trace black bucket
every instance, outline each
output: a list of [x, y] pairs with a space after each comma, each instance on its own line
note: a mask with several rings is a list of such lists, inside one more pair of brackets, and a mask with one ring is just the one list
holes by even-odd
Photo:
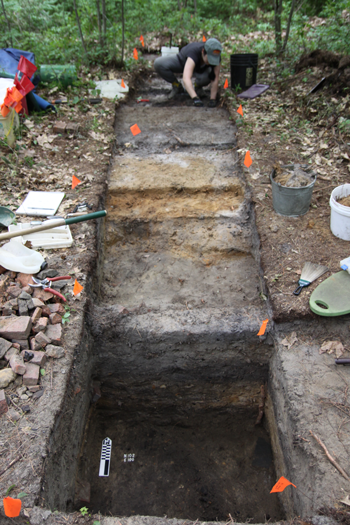
[[250, 87], [251, 85], [256, 84], [257, 75], [258, 59], [258, 54], [234, 54], [230, 56], [231, 78], [231, 88], [235, 89], [239, 86], [243, 90]]

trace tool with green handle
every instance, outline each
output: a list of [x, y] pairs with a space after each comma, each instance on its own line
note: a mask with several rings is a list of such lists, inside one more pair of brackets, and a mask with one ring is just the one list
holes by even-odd
[[341, 271], [332, 275], [320, 284], [311, 294], [309, 302], [311, 311], [321, 316], [330, 317], [345, 315], [350, 313], [350, 274], [346, 271]]
[[107, 212], [104, 210], [99, 211], [77, 217], [70, 218], [66, 219], [52, 219], [48, 220], [37, 226], [29, 227], [29, 228], [6, 233], [0, 234], [0, 241], [10, 239], [19, 236], [24, 236], [33, 233], [50, 229], [61, 226], [68, 225], [80, 222], [103, 217], [107, 215]]

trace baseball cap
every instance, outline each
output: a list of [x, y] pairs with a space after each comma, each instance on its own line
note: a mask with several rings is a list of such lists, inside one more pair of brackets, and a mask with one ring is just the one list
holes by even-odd
[[208, 57], [208, 60], [209, 64], [215, 66], [220, 64], [220, 59], [221, 55], [222, 47], [221, 43], [216, 39], [214, 38], [210, 38], [205, 42], [204, 47]]

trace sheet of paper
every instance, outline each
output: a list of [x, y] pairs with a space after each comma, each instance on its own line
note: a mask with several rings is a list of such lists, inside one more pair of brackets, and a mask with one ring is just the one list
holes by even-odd
[[21, 205], [16, 211], [17, 214], [20, 214], [32, 216], [50, 216], [55, 214], [65, 195], [63, 192], [50, 192], [30, 191], [25, 199]]

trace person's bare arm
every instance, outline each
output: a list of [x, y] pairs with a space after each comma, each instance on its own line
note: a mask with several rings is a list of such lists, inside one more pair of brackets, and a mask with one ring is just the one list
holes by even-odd
[[215, 78], [211, 83], [211, 88], [210, 99], [216, 99], [217, 94], [218, 90], [219, 78], [220, 69], [220, 65], [214, 67]]
[[183, 83], [185, 87], [186, 91], [187, 91], [191, 98], [197, 97], [197, 95], [193, 87], [192, 82], [192, 78], [195, 66], [195, 62], [192, 58], [188, 57], [186, 61], [183, 73]]

